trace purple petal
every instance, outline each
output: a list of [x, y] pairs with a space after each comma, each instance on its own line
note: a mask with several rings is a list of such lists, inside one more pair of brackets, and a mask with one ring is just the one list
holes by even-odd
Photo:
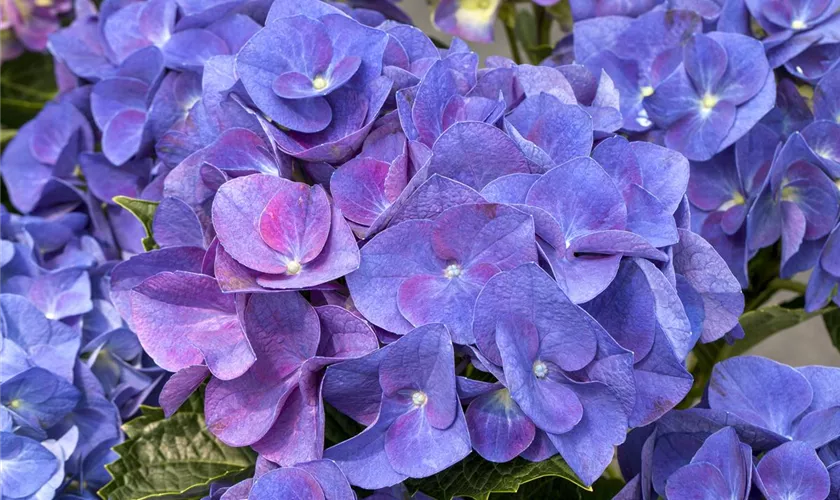
[[756, 483], [763, 494], [770, 499], [810, 499], [827, 498], [830, 487], [830, 481], [828, 472], [812, 448], [804, 443], [793, 441], [784, 444], [768, 452], [761, 460], [756, 467]]
[[205, 365], [194, 365], [183, 368], [171, 376], [164, 385], [159, 397], [161, 405], [167, 418], [174, 414], [177, 410], [201, 384], [207, 377], [209, 371]]
[[299, 499], [325, 500], [324, 492], [314, 476], [302, 469], [293, 467], [272, 470], [262, 476], [254, 482], [248, 495], [249, 499], [258, 500], [276, 498], [280, 498], [292, 500]]
[[[260, 235], [271, 248], [298, 265], [308, 263], [318, 256], [326, 242], [330, 226], [329, 202], [323, 187], [317, 186], [309, 187], [301, 183], [285, 184], [267, 204], [260, 217]], [[293, 274], [297, 273], [289, 270], [287, 265], [287, 273]]]
[[199, 364], [206, 360], [208, 367], [215, 377], [225, 380], [235, 379], [245, 373], [254, 362], [255, 355], [238, 318], [234, 296], [223, 294], [214, 278], [208, 276], [181, 271], [159, 273], [134, 288], [130, 297], [133, 327], [147, 351], [161, 367], [170, 371], [177, 371], [188, 366]]
[[504, 463], [510, 461], [528, 448], [534, 440], [535, 432], [535, 426], [519, 408], [507, 389], [499, 390], [482, 395], [471, 402], [466, 412], [466, 419], [473, 448], [485, 459], [492, 462]]
[[806, 379], [794, 369], [771, 360], [752, 356], [744, 356], [719, 362], [713, 371], [709, 387], [708, 399], [710, 408], [728, 411], [749, 422], [757, 424], [778, 434], [789, 435], [794, 421], [810, 404], [812, 397], [812, 390]]
[[251, 368], [241, 377], [225, 381], [214, 378], [209, 382], [205, 398], [205, 410], [208, 428], [224, 442], [232, 446], [243, 446], [252, 444], [264, 436], [276, 421], [285, 401], [298, 386], [298, 369], [305, 360], [315, 355], [317, 349], [319, 325], [315, 310], [296, 292], [278, 294], [258, 294], [251, 297], [244, 312], [244, 322], [257, 359]]

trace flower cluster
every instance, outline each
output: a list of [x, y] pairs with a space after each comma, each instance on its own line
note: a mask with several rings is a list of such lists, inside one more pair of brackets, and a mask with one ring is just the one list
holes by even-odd
[[[115, 194], [159, 202], [151, 226], [158, 249], [134, 256], [109, 272], [109, 297], [151, 358], [172, 375], [161, 392], [160, 403], [170, 415], [206, 380], [205, 412], [208, 429], [229, 446], [251, 446], [274, 470], [232, 487], [260, 498], [275, 497], [282, 488], [385, 488], [442, 471], [474, 450], [487, 460], [504, 463], [518, 456], [537, 462], [559, 453], [587, 485], [600, 477], [629, 428], [648, 424], [675, 406], [690, 390], [692, 379], [683, 364], [694, 343], [738, 335], [738, 318], [744, 305], [739, 283], [713, 248], [688, 228], [688, 161], [677, 151], [612, 135], [623, 126], [620, 95], [612, 78], [579, 65], [531, 66], [496, 57], [479, 69], [478, 56], [459, 40], [441, 50], [421, 31], [366, 9], [338, 8], [318, 1], [242, 2], [225, 10], [154, 0], [92, 10], [50, 39], [50, 51], [76, 76], [78, 87], [69, 89], [9, 145], [4, 174], [13, 203], [23, 212], [53, 205], [52, 186], [71, 186], [84, 175], [91, 197], [107, 204]], [[324, 450], [325, 402], [367, 428], [361, 433]], [[105, 206], [117, 234], [135, 237], [143, 230], [117, 207]], [[41, 125], [55, 127], [48, 145], [39, 147]], [[100, 139], [102, 153], [92, 153], [94, 137]], [[123, 250], [138, 251], [137, 242], [126, 241]], [[57, 120], [59, 108], [74, 119]]]
[[[74, 22], [51, 35], [47, 46], [57, 63], [60, 93], [4, 147], [2, 176], [15, 214], [2, 212], [2, 493], [14, 499], [103, 485], [121, 424], [154, 391], [161, 369], [169, 374], [156, 399], [168, 418], [200, 389], [207, 431], [228, 447], [250, 447], [258, 456], [253, 477], [234, 484], [214, 483], [210, 498], [354, 498], [353, 486], [386, 498], [406, 492], [405, 481], [435, 475], [475, 453], [488, 462], [564, 460], [584, 485], [595, 483], [620, 449], [626, 497], [693, 497], [702, 486], [718, 497], [784, 497], [803, 484], [805, 498], [828, 496], [837, 455], [835, 370], [813, 367], [795, 370], [761, 358], [736, 358], [718, 363], [703, 401], [691, 410], [673, 410], [693, 389], [694, 346], [741, 339], [749, 261], [763, 248], [778, 248], [782, 278], [813, 268], [805, 299], [809, 311], [826, 307], [840, 279], [840, 82], [837, 0], [784, 3], [763, 0], [568, 2], [575, 28], [539, 66], [492, 55], [484, 62], [458, 37], [446, 49], [416, 28], [391, 0], [354, 0], [338, 4], [309, 0], [105, 0], [98, 8], [88, 0], [76, 0]], [[514, 5], [500, 0], [442, 1], [433, 15], [438, 27], [472, 40], [490, 40], [496, 15]], [[354, 421], [362, 430], [339, 438], [326, 435], [327, 415]], [[815, 82], [811, 109], [795, 82]], [[535, 12], [561, 9], [561, 3], [544, 0]]]
[[89, 494], [109, 481], [109, 476], [103, 465], [117, 458], [110, 448], [122, 441], [121, 421], [134, 414], [139, 406], [155, 388], [162, 374], [144, 355], [138, 339], [124, 324], [109, 298], [107, 274], [115, 263], [91, 231], [96, 223], [81, 211], [54, 211], [40, 215], [12, 215], [2, 209], [2, 293], [0, 297], [3, 344], [0, 354], [0, 458], [3, 464], [0, 479], [4, 498], [50, 498], [59, 493], [78, 495]]
[[60, 28], [60, 17], [72, 10], [72, 0], [13, 0], [0, 2], [0, 39], [3, 45], [0, 49], [0, 60], [4, 61], [16, 58], [25, 51], [41, 51], [45, 50], [49, 36]]
[[656, 494], [672, 498], [752, 498], [749, 493], [756, 490], [771, 500], [790, 498], [824, 499], [836, 497], [840, 487], [840, 426], [837, 419], [840, 414], [840, 369], [817, 366], [794, 368], [761, 357], [746, 356], [728, 359], [716, 365], [703, 403], [691, 409], [671, 411], [653, 425], [633, 431], [618, 452], [623, 474], [631, 480], [617, 497], [622, 499], [647, 498]]

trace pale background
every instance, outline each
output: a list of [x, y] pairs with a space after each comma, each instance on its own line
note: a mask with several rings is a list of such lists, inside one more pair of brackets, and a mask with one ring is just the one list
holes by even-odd
[[[796, 327], [777, 334], [752, 349], [750, 353], [765, 356], [795, 366], [814, 364], [840, 366], [840, 353], [832, 344], [820, 317], [816, 317]], [[400, 5], [411, 16], [418, 28], [428, 33], [434, 33], [436, 37], [446, 41], [450, 38], [435, 30], [431, 21], [430, 8], [424, 0], [404, 0]], [[489, 55], [511, 56], [503, 28], [497, 23], [494, 44], [470, 44], [483, 59]], [[779, 294], [779, 298], [783, 298], [784, 294]]]

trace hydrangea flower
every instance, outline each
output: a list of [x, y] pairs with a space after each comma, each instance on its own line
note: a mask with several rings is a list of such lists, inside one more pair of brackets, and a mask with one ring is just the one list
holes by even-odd
[[800, 133], [791, 135], [776, 155], [761, 191], [750, 210], [747, 218], [748, 250], [754, 251], [772, 244], [782, 238], [781, 276], [789, 276], [812, 267], [826, 235], [831, 231], [838, 216], [838, 189], [822, 169], [820, 160], [809, 147]]
[[336, 364], [328, 368], [324, 381], [324, 397], [327, 402], [360, 423], [368, 426], [362, 433], [326, 450], [325, 457], [336, 462], [352, 484], [370, 489], [394, 485], [409, 477], [425, 477], [439, 472], [467, 456], [470, 451], [470, 439], [463, 411], [457, 399], [452, 343], [447, 328], [439, 324], [430, 324], [413, 330], [395, 342], [361, 358]]
[[[624, 490], [625, 498], [640, 498], [652, 489], [660, 494], [694, 491], [703, 491], [703, 486], [745, 495], [744, 469], [742, 459], [746, 461], [746, 474], [752, 467], [752, 455], [764, 453], [753, 473], [754, 485], [768, 498], [785, 498], [790, 495], [802, 498], [826, 498], [829, 491], [829, 474], [826, 468], [837, 462], [828, 451], [840, 435], [835, 415], [840, 409], [835, 386], [839, 371], [835, 368], [811, 366], [796, 369], [767, 359], [753, 356], [743, 356], [722, 361], [715, 366], [708, 388], [708, 395], [699, 407], [668, 413], [654, 425], [634, 431], [618, 454], [626, 477], [637, 475]], [[723, 481], [716, 475], [722, 471]], [[720, 461], [728, 456], [726, 464]]]
[[270, 175], [258, 174], [232, 180], [222, 185], [217, 192], [212, 208], [213, 224], [219, 243], [215, 274], [224, 290], [235, 291], [273, 289], [286, 290], [313, 287], [344, 276], [359, 267], [359, 253], [351, 230], [338, 209], [333, 206], [320, 186], [309, 186]]
[[4, 61], [16, 58], [26, 50], [33, 51], [42, 51], [46, 49], [48, 37], [60, 28], [60, 17], [73, 9], [71, 0], [43, 1], [26, 0], [24, 1], [4, 1], [0, 6], [0, 28], [3, 40], [2, 59]]
[[840, 42], [837, 33], [837, 28], [840, 19], [837, 15], [838, 5], [836, 1], [815, 1], [807, 0], [792, 2], [788, 4], [779, 4], [764, 0], [749, 0], [745, 3], [751, 15], [768, 35], [763, 41], [771, 67], [781, 66], [815, 46]]
[[434, 12], [433, 20], [438, 29], [449, 34], [460, 37], [466, 40], [485, 43], [490, 43], [494, 40], [495, 23], [499, 8], [502, 0], [443, 0], [437, 6]]
[[664, 144], [683, 153], [691, 160], [707, 160], [740, 138], [772, 108], [775, 101], [775, 80], [758, 41], [741, 35], [716, 32], [707, 35], [697, 34], [685, 45], [682, 65], [663, 81], [644, 104], [653, 123], [665, 130]]

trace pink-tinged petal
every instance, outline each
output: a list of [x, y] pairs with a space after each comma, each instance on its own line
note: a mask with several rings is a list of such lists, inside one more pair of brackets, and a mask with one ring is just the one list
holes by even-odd
[[442, 272], [437, 275], [422, 275], [412, 277], [403, 282], [398, 291], [397, 297], [400, 313], [415, 326], [441, 322], [449, 327], [454, 342], [461, 344], [472, 344], [473, 338], [471, 332], [473, 306], [476, 298], [488, 279], [499, 272], [499, 268], [492, 264], [478, 264], [462, 270], [457, 277], [448, 277]]
[[183, 368], [171, 376], [164, 385], [159, 396], [159, 400], [167, 418], [174, 414], [177, 410], [201, 384], [207, 377], [210, 373], [208, 369], [205, 365], [194, 365]]
[[203, 249], [195, 247], [172, 247], [139, 254], [115, 266], [111, 274], [111, 284], [110, 297], [123, 318], [131, 324], [131, 309], [129, 299], [131, 290], [148, 278], [160, 272], [181, 270], [196, 273], [201, 272], [201, 265], [204, 255]]
[[463, 411], [457, 404], [454, 420], [448, 428], [440, 429], [431, 424], [425, 409], [421, 408], [400, 416], [389, 428], [385, 437], [385, 453], [394, 470], [400, 473], [419, 478], [426, 477], [441, 471], [455, 464], [467, 456], [471, 451], [469, 435]]
[[[285, 184], [267, 204], [260, 217], [260, 234], [265, 242], [284, 257], [299, 264], [305, 264], [317, 257], [324, 247], [330, 228], [330, 208], [326, 193], [322, 187], [317, 185], [310, 187], [302, 183]], [[295, 272], [286, 269], [289, 274], [295, 274]]]
[[433, 274], [442, 273], [448, 263], [436, 256], [432, 248], [431, 239], [434, 223], [427, 220], [405, 221], [377, 235], [362, 248], [361, 264], [359, 269], [347, 276], [347, 284], [356, 307], [362, 315], [374, 324], [391, 332], [404, 335], [413, 327], [401, 314], [398, 307], [397, 292], [402, 283], [407, 279], [418, 274]]
[[423, 415], [423, 420], [436, 429], [446, 429], [451, 426], [459, 412], [460, 406], [457, 399], [453, 358], [454, 352], [447, 328], [440, 324], [434, 324], [419, 327], [391, 345], [380, 366], [379, 379], [385, 398], [408, 398], [409, 406], [413, 405], [413, 395], [420, 390], [426, 397], [424, 402], [418, 409]]
[[503, 132], [492, 125], [478, 122], [462, 122], [454, 125], [445, 131], [434, 144], [429, 167], [429, 175], [436, 173], [463, 183], [479, 191], [491, 181], [503, 175], [515, 173], [530, 173], [530, 168], [528, 162], [515, 143]]
[[784, 444], [770, 451], [761, 459], [756, 467], [756, 474], [755, 481], [762, 493], [770, 500], [794, 499], [798, 500], [827, 498], [830, 490], [830, 478], [825, 466], [819, 459], [815, 451], [807, 444], [801, 442], [793, 441]]
[[264, 288], [280, 290], [293, 290], [311, 287], [328, 286], [328, 282], [338, 279], [358, 269], [360, 262], [360, 254], [356, 240], [350, 227], [337, 207], [332, 206], [329, 230], [325, 246], [316, 258], [302, 265], [301, 271], [297, 274], [261, 275], [257, 277], [257, 283]]
[[508, 206], [493, 204], [474, 204], [455, 207], [444, 212], [435, 220], [431, 239], [436, 255], [450, 264], [454, 263], [465, 269], [477, 264], [493, 264], [501, 270], [508, 270], [526, 262], [536, 261], [536, 253], [531, 234], [533, 234], [533, 219], [528, 214]]
[[236, 379], [225, 381], [210, 379], [205, 398], [205, 410], [208, 428], [224, 442], [232, 446], [243, 446], [252, 444], [262, 438], [276, 421], [285, 401], [298, 386], [299, 375], [298, 368], [308, 359], [315, 355], [319, 339], [319, 323], [314, 309], [296, 292], [270, 294], [257, 294], [250, 297], [244, 313], [245, 328], [252, 343], [257, 360], [245, 374]]
[[369, 158], [357, 158], [346, 163], [336, 170], [330, 181], [330, 189], [334, 202], [348, 220], [361, 224], [370, 226], [386, 210], [390, 203], [386, 195], [386, 182], [391, 166], [387, 163]]
[[278, 499], [301, 500], [326, 500], [323, 490], [313, 475], [300, 468], [289, 467], [272, 470], [255, 480], [248, 495], [248, 499], [259, 500]]
[[213, 202], [212, 217], [218, 239], [229, 255], [238, 262], [252, 269], [267, 273], [285, 273], [287, 264], [262, 238], [259, 231], [261, 216], [265, 208], [278, 192], [285, 189], [293, 189], [294, 183], [285, 179], [265, 174], [258, 174], [234, 179], [226, 183], [219, 189]]
[[536, 432], [534, 425], [522, 411], [511, 397], [509, 391], [505, 388], [480, 396], [471, 402], [465, 414], [473, 448], [485, 459], [492, 462], [504, 463], [510, 461], [528, 448], [534, 440]]
[[237, 314], [234, 296], [223, 294], [213, 277], [181, 271], [158, 273], [133, 289], [130, 298], [134, 329], [147, 351], [160, 366], [172, 372], [206, 360], [209, 369], [216, 377], [225, 380], [235, 379], [244, 373], [254, 363], [255, 355], [241, 325]]

